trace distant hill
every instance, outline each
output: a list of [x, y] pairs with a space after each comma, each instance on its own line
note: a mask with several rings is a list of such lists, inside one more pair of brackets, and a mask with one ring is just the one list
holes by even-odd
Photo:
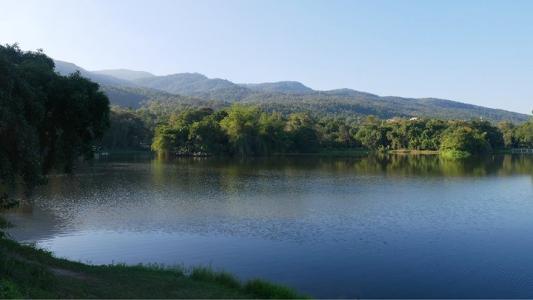
[[56, 71], [65, 75], [79, 70], [82, 75], [100, 84], [102, 89], [109, 97], [112, 104], [126, 107], [137, 108], [155, 103], [161, 107], [209, 106], [217, 108], [227, 106], [234, 102], [239, 102], [257, 105], [267, 110], [285, 113], [304, 111], [320, 115], [330, 115], [357, 116], [374, 115], [381, 118], [404, 117], [429, 117], [445, 119], [460, 119], [467, 120], [481, 118], [495, 122], [510, 121], [518, 123], [528, 121], [529, 115], [478, 106], [450, 100], [431, 98], [406, 98], [390, 96], [386, 97], [350, 89], [340, 89], [325, 91], [314, 90], [297, 81], [287, 81], [251, 84], [237, 84], [225, 79], [210, 78], [198, 73], [181, 73], [163, 76], [155, 76], [147, 72], [121, 69], [117, 70], [88, 71], [71, 63], [56, 60]]
[[209, 99], [213, 99], [225, 101], [230, 101], [241, 100], [251, 93], [251, 90], [224, 79], [211, 79], [199, 73], [180, 73], [164, 76], [160, 76], [140, 79], [133, 81], [138, 85], [150, 88], [157, 89], [171, 93], [172, 93]]
[[157, 91], [153, 91], [148, 89], [131, 87], [119, 87], [108, 85], [101, 85], [100, 89], [109, 97], [111, 104], [127, 108], [137, 109], [146, 104], [152, 99], [160, 99], [165, 97], [165, 93]]
[[248, 98], [244, 102], [256, 104], [268, 111], [277, 111], [285, 113], [300, 111], [331, 116], [336, 115], [347, 116], [356, 115], [360, 116], [373, 115], [385, 119], [396, 117], [427, 117], [443, 119], [451, 119], [468, 120], [481, 118], [495, 122], [508, 121], [519, 123], [527, 121], [531, 116], [498, 109], [494, 109], [447, 100], [429, 98], [425, 99], [419, 99], [395, 97], [382, 97], [375, 95], [355, 91], [349, 96], [340, 96], [326, 92], [315, 93], [307, 95], [287, 95], [283, 97], [279, 95], [263, 96], [259, 98]]
[[68, 75], [77, 71], [79, 71], [81, 75], [103, 85], [122, 86], [136, 86], [132, 81], [126, 80], [103, 74], [99, 74], [94, 72], [88, 71], [83, 68], [76, 65], [72, 63], [58, 60], [54, 60], [56, 73], [57, 72], [62, 75]]
[[252, 84], [240, 84], [240, 86], [244, 87], [256, 92], [273, 93], [298, 94], [306, 94], [314, 92], [314, 90], [306, 86], [299, 82], [293, 81], [281, 81], [279, 82], [262, 83]]
[[148, 72], [143, 71], [139, 71], [124, 69], [108, 69], [110, 70], [106, 70], [92, 71], [92, 73], [115, 77], [119, 79], [131, 81], [143, 78], [155, 77], [156, 76]]

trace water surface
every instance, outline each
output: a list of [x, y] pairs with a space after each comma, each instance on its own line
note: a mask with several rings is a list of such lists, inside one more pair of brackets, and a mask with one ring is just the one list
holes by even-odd
[[38, 189], [21, 208], [8, 214], [8, 219], [16, 225], [9, 233], [15, 238], [51, 250], [58, 256], [95, 264], [122, 263], [154, 263], [194, 265], [208, 265], [231, 272], [243, 279], [259, 277], [290, 286], [316, 297], [425, 298], [533, 297], [533, 156], [499, 156], [463, 162], [444, 161], [435, 156], [385, 156], [379, 157], [336, 158], [301, 157], [242, 160], [212, 159], [180, 159], [168, 161], [145, 157], [112, 157], [81, 168], [72, 176], [51, 176], [48, 185]]

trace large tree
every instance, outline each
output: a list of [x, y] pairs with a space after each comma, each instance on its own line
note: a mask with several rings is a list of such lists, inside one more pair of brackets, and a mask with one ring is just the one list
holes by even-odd
[[33, 187], [49, 170], [70, 171], [75, 160], [80, 156], [91, 157], [95, 142], [102, 137], [104, 131], [109, 125], [109, 101], [96, 84], [76, 73], [67, 77], [61, 76], [54, 72], [54, 62], [41, 51], [33, 52], [21, 51], [17, 45], [0, 46], [0, 186], [5, 187], [15, 183], [19, 179], [29, 187]]

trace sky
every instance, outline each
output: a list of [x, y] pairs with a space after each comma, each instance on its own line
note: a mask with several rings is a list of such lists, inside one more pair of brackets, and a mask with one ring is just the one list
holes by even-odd
[[315, 89], [351, 88], [384, 96], [431, 97], [448, 99], [530, 114], [533, 109], [533, 1], [525, 0], [501, 1], [479, 0], [460, 1], [448, 0], [359, 0], [342, 1], [296, 0], [183, 0], [128, 1], [122, 0], [34, 0], [0, 0], [0, 43], [18, 43], [23, 50], [42, 49], [53, 58], [72, 62], [89, 70], [124, 68], [148, 71], [158, 75], [185, 72], [195, 72], [240, 83], [269, 82], [287, 80], [299, 81]]

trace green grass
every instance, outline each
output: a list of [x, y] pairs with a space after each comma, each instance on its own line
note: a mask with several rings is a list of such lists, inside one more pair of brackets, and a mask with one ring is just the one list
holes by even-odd
[[306, 298], [290, 289], [259, 280], [253, 280], [243, 283], [228, 273], [222, 272], [215, 272], [208, 268], [197, 268], [191, 269], [177, 268], [169, 268], [158, 265], [139, 265], [135, 266], [115, 265], [93, 266], [56, 258], [49, 252], [29, 246], [20, 244], [8, 238], [0, 237], [0, 298], [197, 298], [238, 298], [284, 299]]

